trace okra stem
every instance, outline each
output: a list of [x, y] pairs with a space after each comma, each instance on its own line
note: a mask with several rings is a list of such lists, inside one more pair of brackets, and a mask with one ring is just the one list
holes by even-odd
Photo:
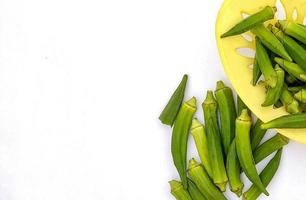
[[186, 102], [183, 103], [181, 108], [179, 112], [175, 123], [173, 128], [171, 146], [171, 150], [174, 163], [177, 169], [183, 184], [184, 188], [187, 189], [187, 179], [186, 168], [187, 170], [186, 161], [187, 147], [188, 135], [194, 113], [196, 112], [196, 100], [193, 96], [191, 99]]
[[193, 200], [188, 192], [189, 191], [186, 191], [183, 187], [182, 183], [178, 181], [174, 180], [170, 181], [169, 182], [171, 190], [171, 194], [178, 200]]
[[288, 88], [286, 84], [284, 84], [280, 98], [280, 99], [284, 105], [287, 112], [293, 114], [300, 113], [301, 111], [300, 106], [298, 101], [294, 99], [292, 94], [289, 92], [287, 88]]
[[202, 163], [205, 169], [211, 178], [212, 177], [213, 177], [212, 169], [211, 168], [208, 150], [207, 141], [207, 137], [206, 133], [205, 128], [197, 119], [193, 119], [191, 129], [191, 133], [195, 142], [198, 153]]
[[286, 137], [279, 134], [277, 134], [259, 146], [254, 152], [254, 160], [256, 164], [258, 163], [275, 151], [279, 150], [281, 148], [285, 145], [289, 143], [289, 139]]
[[226, 198], [224, 196], [212, 182], [208, 175], [204, 169], [195, 159], [191, 159], [189, 162], [189, 165], [188, 172], [191, 178], [194, 182], [203, 195], [209, 200], [217, 199], [220, 200], [226, 200]]
[[222, 81], [218, 81], [217, 83], [217, 87], [215, 93], [216, 99], [217, 101], [220, 114], [221, 137], [222, 139], [223, 148], [226, 155], [233, 139], [235, 136], [235, 123], [236, 115], [235, 104], [232, 91], [229, 87], [225, 86], [223, 82]]
[[277, 24], [275, 25], [283, 31], [288, 35], [289, 35], [306, 44], [306, 27], [294, 22], [286, 20], [279, 20]]
[[[260, 174], [260, 177], [264, 186], [267, 187], [275, 174], [279, 166], [281, 158], [282, 153], [282, 149], [280, 149], [270, 161], [264, 169]], [[243, 194], [243, 200], [256, 200], [260, 195], [262, 193], [260, 189], [254, 184], [248, 189], [248, 191]]]
[[252, 153], [251, 142], [250, 144], [250, 139], [251, 119], [247, 112], [247, 110], [243, 110], [241, 114], [236, 120], [236, 147], [237, 153], [240, 163], [241, 166], [247, 177], [264, 193], [268, 196], [269, 194], [262, 183], [257, 172], [254, 161]]
[[176, 90], [174, 92], [159, 117], [160, 121], [164, 124], [172, 126], [176, 118], [182, 103], [184, 96], [186, 86], [187, 82], [188, 76], [185, 74], [182, 79]]

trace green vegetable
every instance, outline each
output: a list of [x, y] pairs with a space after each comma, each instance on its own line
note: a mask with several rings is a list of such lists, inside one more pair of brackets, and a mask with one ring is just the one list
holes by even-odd
[[266, 132], [266, 130], [260, 128], [261, 124], [263, 124], [263, 122], [259, 119], [258, 118], [255, 124], [253, 128], [252, 126], [251, 135], [251, 147], [253, 152], [257, 147], [261, 141], [264, 136]]
[[176, 118], [182, 103], [184, 96], [184, 94], [188, 77], [185, 73], [180, 83], [177, 88], [172, 95], [166, 106], [162, 112], [159, 117], [160, 121], [164, 124], [172, 126]]
[[288, 144], [289, 140], [288, 138], [279, 134], [277, 134], [271, 138], [258, 147], [254, 152], [254, 160], [256, 164], [258, 163], [275, 151], [279, 150], [280, 149], [285, 145]]
[[299, 101], [303, 103], [306, 103], [306, 89], [302, 89], [293, 96]]
[[232, 91], [229, 87], [225, 86], [223, 82], [222, 81], [218, 81], [217, 83], [217, 87], [215, 93], [215, 95], [220, 113], [220, 117], [221, 135], [223, 147], [225, 154], [227, 155], [228, 150], [231, 144], [231, 142], [235, 136], [235, 123], [236, 115], [235, 104]]
[[273, 28], [273, 32], [278, 39], [282, 42], [285, 48], [294, 61], [302, 68], [305, 70], [306, 70], [306, 50], [295, 41], [295, 40], [288, 36], [283, 33], [283, 32], [276, 28]]
[[198, 188], [203, 195], [209, 200], [215, 199], [220, 200], [226, 200], [226, 199], [222, 193], [219, 190], [212, 182], [208, 175], [204, 169], [195, 159], [191, 159], [189, 162], [189, 167], [188, 172], [191, 178]]
[[[251, 30], [260, 40], [266, 47], [276, 54], [280, 56], [289, 61], [292, 61], [291, 57], [289, 55], [282, 44], [271, 31], [267, 29], [264, 25], [259, 25], [257, 26]], [[256, 49], [257, 51], [257, 48]]]
[[188, 189], [189, 193], [192, 198], [192, 200], [207, 200], [207, 199], [200, 191], [196, 185], [192, 180], [188, 178]]
[[299, 114], [288, 115], [282, 116], [274, 119], [268, 122], [261, 125], [262, 130], [263, 129], [278, 128], [306, 128], [306, 113], [297, 113]]
[[270, 19], [273, 19], [276, 11], [276, 7], [274, 7], [266, 6], [265, 8], [254, 14], [248, 17], [241, 21], [233, 27], [228, 31], [222, 35], [221, 34], [221, 38], [240, 34], [245, 32], [251, 29], [257, 25], [262, 23]]
[[283, 31], [288, 35], [289, 35], [306, 44], [306, 27], [294, 22], [286, 20], [279, 20], [277, 24], [275, 25]]
[[284, 81], [285, 73], [278, 65], [275, 68], [275, 69], [277, 76], [277, 83], [275, 87], [273, 88], [269, 87], [268, 91], [267, 92], [265, 100], [261, 105], [265, 107], [268, 106], [270, 106], [276, 103], [279, 99], [281, 95]]
[[294, 99], [293, 95], [288, 91], [287, 87], [284, 83], [284, 85], [281, 96], [280, 97], [281, 102], [282, 102], [285, 107], [286, 111], [291, 114], [293, 114], [300, 113], [301, 111], [300, 106], [298, 101]]
[[295, 93], [303, 89], [306, 89], [306, 85], [301, 85], [303, 86], [296, 86], [288, 87], [288, 89], [290, 92], [294, 92]]
[[288, 73], [286, 73], [285, 78], [286, 83], [289, 84], [293, 84], [297, 82], [297, 79], [293, 76]]
[[170, 181], [169, 182], [171, 190], [171, 194], [178, 200], [193, 200], [188, 192], [189, 191], [186, 191], [183, 187], [182, 183], [178, 181], [174, 180]]
[[274, 109], [279, 108], [283, 106], [282, 102], [280, 100], [276, 102], [273, 107]]
[[[275, 174], [279, 166], [281, 158], [282, 153], [282, 149], [280, 149], [270, 161], [264, 169], [260, 174], [260, 177], [264, 186], [267, 187], [270, 182]], [[256, 200], [260, 195], [262, 193], [260, 189], [258, 189], [256, 185], [253, 184], [249, 189], [248, 191], [243, 194], [243, 200]]]
[[251, 111], [249, 109], [237, 94], [237, 116], [239, 116], [241, 114], [242, 110], [247, 109], [249, 115], [251, 115]]
[[287, 61], [281, 58], [276, 57], [275, 60], [280, 66], [290, 74], [296, 78], [302, 81], [306, 81], [306, 77], [305, 79], [306, 73], [306, 71], [300, 67], [300, 66], [295, 63]]
[[276, 86], [277, 82], [277, 75], [272, 65], [268, 54], [266, 50], [259, 39], [257, 37], [256, 40], [256, 57], [259, 67], [265, 78], [266, 82], [269, 86], [273, 88]]
[[234, 192], [239, 198], [242, 194], [242, 192], [244, 185], [241, 180], [240, 177], [240, 164], [237, 156], [236, 149], [236, 143], [235, 139], [234, 139], [231, 144], [227, 157], [227, 163], [226, 165], [230, 188], [232, 192]]
[[215, 99], [214, 100], [213, 92], [209, 90], [207, 93], [206, 99], [204, 101], [202, 105], [206, 127], [207, 135], [208, 152], [212, 168], [213, 176], [213, 180], [215, 184], [219, 187], [221, 191], [225, 191], [226, 187], [226, 184], [228, 180], [225, 169], [222, 148], [221, 143], [221, 139], [218, 128], [217, 104], [217, 103]]
[[187, 189], [187, 179], [186, 168], [187, 168], [186, 164], [187, 144], [189, 131], [193, 117], [193, 116], [196, 111], [196, 100], [194, 97], [189, 100], [188, 101], [183, 103], [181, 108], [179, 112], [175, 123], [173, 128], [171, 146], [171, 150], [174, 163], [177, 169], [183, 184], [184, 188]]
[[258, 65], [257, 59], [255, 55], [253, 66], [253, 71], [252, 69], [253, 75], [252, 84], [254, 87], [257, 83], [259, 79], [262, 74], [262, 73]]
[[207, 138], [205, 128], [197, 119], [193, 119], [191, 129], [191, 133], [195, 142], [198, 153], [202, 163], [205, 169], [211, 178], [213, 175], [210, 163], [208, 149], [207, 142]]
[[247, 112], [247, 110], [243, 110], [241, 115], [236, 119], [236, 149], [240, 164], [247, 177], [264, 193], [268, 196], [269, 194], [262, 183], [256, 169], [252, 153], [252, 150], [250, 140], [250, 132], [251, 126], [252, 124], [251, 119]]

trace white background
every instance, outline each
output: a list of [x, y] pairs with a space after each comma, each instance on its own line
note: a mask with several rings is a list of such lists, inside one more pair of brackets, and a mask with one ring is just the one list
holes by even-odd
[[[163, 107], [184, 73], [188, 73], [190, 77], [186, 97], [196, 96], [199, 105], [203, 101], [205, 90], [214, 89], [216, 80], [221, 79], [228, 83], [218, 56], [214, 35], [215, 19], [222, 0], [207, 1], [201, 0], [185, 1], [177, 0], [12, 0], [0, 0], [0, 200], [163, 200], [174, 199], [169, 193], [168, 180], [178, 177], [170, 157], [170, 128], [161, 125], [157, 119]], [[285, 148], [280, 168], [268, 189], [271, 194], [270, 200], [304, 200], [306, 193], [306, 147], [293, 141]], [[190, 156], [196, 156], [192, 140], [190, 142]], [[197, 112], [198, 117], [202, 120], [201, 112]], [[234, 200], [232, 193], [226, 195]]]

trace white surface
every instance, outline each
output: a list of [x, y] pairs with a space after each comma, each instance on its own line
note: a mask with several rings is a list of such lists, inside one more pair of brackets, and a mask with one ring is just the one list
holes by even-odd
[[[159, 124], [157, 117], [184, 73], [190, 74], [187, 97], [196, 96], [200, 104], [207, 89], [213, 89], [217, 80], [221, 79], [228, 83], [219, 60], [214, 39], [214, 21], [222, 0], [208, 2], [201, 0], [190, 1], [172, 0], [114, 0], [110, 1], [102, 0], [0, 0], [0, 200], [7, 200], [164, 200], [173, 199], [170, 195], [167, 181], [178, 177], [170, 157], [170, 129]], [[272, 200], [305, 200], [306, 174], [306, 146], [292, 142], [285, 150], [281, 166], [269, 189]], [[195, 155], [194, 147], [190, 141], [190, 155]], [[202, 119], [200, 111], [197, 115]]]

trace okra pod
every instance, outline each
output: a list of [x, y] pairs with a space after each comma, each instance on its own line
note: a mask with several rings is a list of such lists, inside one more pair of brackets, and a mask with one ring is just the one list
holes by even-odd
[[301, 46], [293, 39], [290, 37], [286, 35], [280, 30], [274, 27], [272, 30], [275, 35], [283, 44], [285, 48], [291, 57], [299, 66], [305, 70], [306, 70], [306, 50]]
[[230, 188], [232, 192], [234, 192], [239, 198], [242, 194], [242, 192], [244, 185], [241, 180], [240, 177], [240, 164], [237, 156], [236, 149], [236, 143], [235, 139], [234, 139], [231, 144], [227, 157], [227, 163], [226, 165]]
[[250, 132], [251, 126], [252, 124], [251, 119], [247, 112], [247, 110], [243, 110], [241, 114], [236, 120], [236, 148], [239, 161], [242, 168], [246, 175], [249, 179], [252, 182], [264, 193], [268, 196], [269, 194], [262, 183], [256, 169], [253, 156], [252, 154], [252, 150], [250, 140]]
[[230, 87], [225, 86], [223, 82], [222, 81], [218, 81], [217, 83], [217, 87], [215, 92], [215, 96], [217, 101], [220, 114], [221, 137], [222, 139], [223, 149], [226, 156], [231, 143], [231, 142], [235, 136], [235, 123], [236, 115], [235, 104], [232, 91]]
[[176, 118], [182, 103], [184, 96], [186, 86], [188, 77], [185, 73], [180, 83], [172, 95], [167, 104], [163, 110], [159, 117], [160, 121], [164, 124], [172, 126]]
[[[291, 57], [289, 55], [285, 49], [282, 43], [277, 39], [275, 35], [262, 24], [261, 24], [252, 29], [251, 32], [253, 32], [261, 41], [266, 47], [276, 54], [280, 56], [289, 61], [292, 61]], [[257, 51], [257, 48], [256, 49]]]
[[306, 44], [306, 27], [294, 22], [286, 20], [279, 20], [277, 24], [275, 25], [283, 31], [288, 35], [289, 35], [302, 42], [305, 44]]
[[253, 73], [252, 84], [254, 87], [257, 83], [259, 79], [262, 74], [262, 73], [258, 65], [257, 59], [256, 58], [256, 54], [255, 56], [253, 65], [253, 69], [252, 71]]
[[300, 113], [301, 111], [299, 103], [288, 90], [287, 87], [288, 89], [287, 85], [284, 84], [280, 98], [281, 101], [285, 107], [285, 108], [288, 113], [293, 114]]
[[179, 112], [175, 123], [173, 128], [171, 146], [171, 150], [174, 163], [177, 169], [183, 184], [184, 188], [187, 189], [186, 159], [187, 149], [187, 144], [189, 131], [193, 117], [193, 116], [196, 111], [196, 100], [193, 96], [191, 99], [186, 102], [183, 103], [181, 108]]
[[194, 159], [192, 159], [189, 161], [189, 165], [188, 172], [192, 180], [196, 185], [202, 194], [209, 200], [215, 199], [222, 200], [226, 200], [225, 196], [221, 193], [219, 189], [215, 186], [202, 166]]
[[196, 185], [192, 180], [188, 178], [188, 190], [190, 195], [192, 199], [193, 200], [207, 200], [207, 199], [200, 191]]
[[305, 82], [306, 81], [306, 77], [305, 79], [306, 73], [306, 71], [297, 64], [292, 62], [290, 62], [278, 57], [276, 57], [275, 60], [280, 66], [290, 74], [296, 78], [300, 80]]
[[[269, 162], [260, 174], [260, 179], [261, 179], [264, 186], [267, 187], [275, 174], [279, 166], [281, 158], [282, 153], [282, 149], [281, 148]], [[243, 200], [255, 200], [259, 197], [262, 192], [261, 191], [257, 186], [253, 184], [243, 195]]]
[[239, 116], [241, 114], [242, 110], [247, 109], [249, 115], [251, 115], [251, 111], [249, 109], [242, 100], [239, 96], [238, 94], [237, 97], [237, 116]]
[[275, 87], [273, 88], [269, 87], [267, 92], [265, 100], [265, 101], [260, 105], [264, 107], [273, 105], [274, 104], [279, 100], [282, 90], [284, 81], [285, 73], [277, 64], [275, 68], [275, 69], [277, 76], [277, 83]]
[[277, 76], [275, 70], [274, 70], [272, 65], [268, 54], [265, 48], [262, 44], [260, 40], [257, 37], [256, 39], [256, 56], [259, 67], [265, 78], [266, 82], [269, 86], [273, 88], [276, 86], [277, 80]]
[[293, 76], [288, 73], [286, 73], [285, 78], [286, 83], [289, 84], [293, 84], [297, 82], [297, 79]]
[[171, 190], [171, 194], [178, 200], [193, 200], [188, 192], [189, 191], [186, 191], [183, 187], [182, 183], [178, 181], [174, 180], [170, 181], [169, 182]]
[[303, 89], [306, 89], [306, 85], [301, 85], [303, 86], [296, 86], [288, 87], [288, 89], [290, 92], [294, 92], [295, 93]]
[[299, 114], [289, 115], [285, 115], [274, 119], [261, 125], [262, 130], [263, 129], [278, 128], [306, 128], [306, 113], [297, 113]]
[[254, 152], [254, 160], [256, 164], [258, 163], [271, 154], [276, 151], [280, 149], [285, 145], [289, 143], [289, 139], [288, 138], [277, 133], [277, 134], [259, 146], [258, 147]]
[[260, 125], [264, 123], [258, 118], [255, 124], [252, 128], [251, 133], [251, 147], [253, 152], [257, 147], [266, 133], [266, 130], [262, 129], [261, 129]]
[[302, 89], [296, 93], [295, 93], [294, 97], [296, 97], [294, 98], [301, 102], [304, 103], [306, 103], [306, 89]]
[[257, 25], [262, 23], [266, 21], [274, 18], [274, 15], [276, 11], [276, 7], [273, 7], [267, 6], [258, 12], [244, 19], [237, 24], [228, 31], [222, 35], [221, 34], [221, 38], [240, 34], [245, 32], [251, 29]]
[[219, 187], [221, 191], [225, 191], [225, 187], [228, 180], [225, 169], [223, 156], [221, 139], [218, 127], [217, 104], [217, 103], [213, 95], [213, 92], [209, 90], [207, 93], [206, 99], [204, 101], [202, 105], [206, 127], [207, 137], [208, 151], [210, 160], [212, 168], [213, 178], [214, 183]]
[[206, 133], [205, 128], [197, 119], [193, 119], [191, 129], [191, 133], [195, 142], [198, 153], [202, 163], [205, 169], [210, 177], [213, 177], [213, 175], [210, 163], [208, 150], [207, 141], [207, 137]]

